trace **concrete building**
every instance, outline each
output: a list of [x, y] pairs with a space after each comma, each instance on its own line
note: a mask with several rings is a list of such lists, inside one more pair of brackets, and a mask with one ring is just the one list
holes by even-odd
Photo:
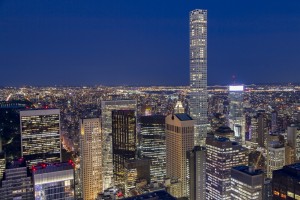
[[192, 150], [194, 146], [194, 120], [188, 115], [183, 113], [181, 114], [171, 114], [166, 117], [166, 155], [167, 173], [167, 177], [171, 179], [175, 179], [179, 180], [180, 188], [175, 196], [176, 197], [188, 197], [188, 182], [187, 177], [188, 173], [187, 158], [187, 152]]
[[33, 165], [42, 162], [61, 162], [61, 148], [60, 125], [60, 109], [43, 109], [41, 110], [26, 110], [20, 111], [20, 122], [21, 140], [22, 148], [21, 146], [22, 157], [24, 157], [28, 165]]
[[288, 146], [292, 147], [294, 149], [295, 153], [295, 160], [298, 161], [300, 160], [300, 128], [297, 126], [293, 124], [290, 126], [288, 126], [287, 131], [287, 142]]
[[187, 156], [189, 165], [189, 199], [192, 200], [201, 200], [206, 198], [206, 148], [204, 147], [199, 146], [195, 146], [192, 151], [188, 152]]
[[103, 146], [102, 150], [103, 156], [103, 189], [106, 189], [113, 186], [114, 185], [113, 176], [113, 168], [112, 135], [112, 110], [136, 110], [137, 106], [137, 101], [135, 100], [110, 100], [108, 101], [101, 101], [101, 117], [102, 129], [103, 139], [102, 137]]
[[231, 199], [231, 185], [230, 181], [231, 175], [231, 168], [238, 165], [246, 165], [248, 161], [246, 157], [246, 152], [247, 150], [236, 142], [231, 142], [228, 138], [220, 137], [217, 138], [213, 137], [208, 137], [206, 141], [207, 154], [206, 167], [206, 199], [208, 200], [221, 199], [225, 200], [227, 199]]
[[80, 122], [80, 173], [82, 188], [82, 193], [84, 200], [94, 200], [97, 196], [97, 195], [103, 191], [102, 172], [102, 142], [101, 123], [99, 118], [93, 118], [91, 119], [81, 119]]
[[272, 178], [272, 173], [274, 170], [281, 169], [285, 164], [285, 148], [283, 144], [277, 141], [272, 141], [274, 142], [270, 142], [267, 151], [267, 176], [268, 178]]
[[205, 145], [205, 140], [207, 132], [208, 121], [207, 117], [208, 105], [207, 82], [207, 10], [196, 9], [190, 12], [190, 76], [190, 115], [195, 121], [195, 128], [194, 132], [195, 136], [195, 145]]
[[231, 188], [232, 186], [231, 199], [234, 200], [262, 200], [263, 198], [264, 175], [262, 170], [256, 170], [252, 167], [245, 166], [241, 165], [243, 166], [237, 166], [232, 168], [231, 171]]

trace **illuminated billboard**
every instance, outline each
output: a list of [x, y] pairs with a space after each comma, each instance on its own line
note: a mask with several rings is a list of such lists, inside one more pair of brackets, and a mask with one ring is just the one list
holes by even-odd
[[244, 86], [242, 85], [236, 85], [232, 86], [229, 86], [229, 91], [244, 91]]

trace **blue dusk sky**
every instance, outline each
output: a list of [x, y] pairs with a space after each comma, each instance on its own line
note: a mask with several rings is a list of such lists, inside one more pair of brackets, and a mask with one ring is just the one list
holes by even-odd
[[248, 84], [253, 83], [273, 83], [300, 82], [300, 0], [276, 0], [270, 1], [254, 0], [250, 1], [234, 0], [94, 0], [0, 0], [0, 86], [12, 86], [35, 85], [39, 86], [56, 85], [189, 85], [189, 12], [194, 9], [208, 9], [208, 85], [230, 84], [235, 74], [237, 82]]

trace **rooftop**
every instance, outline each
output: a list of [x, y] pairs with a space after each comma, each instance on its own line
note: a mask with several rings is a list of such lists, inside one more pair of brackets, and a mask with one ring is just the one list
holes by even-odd
[[238, 166], [232, 167], [232, 169], [242, 172], [249, 175], [254, 176], [263, 174], [263, 171], [259, 169], [256, 169], [255, 171], [254, 167], [244, 166], [246, 165], [240, 165], [242, 166]]
[[181, 121], [186, 121], [193, 120], [188, 114], [184, 113], [178, 113], [174, 115]]

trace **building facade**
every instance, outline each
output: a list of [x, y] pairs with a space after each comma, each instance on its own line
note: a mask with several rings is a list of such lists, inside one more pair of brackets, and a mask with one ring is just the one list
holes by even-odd
[[285, 166], [281, 169], [273, 171], [272, 190], [273, 196], [273, 200], [290, 199], [300, 199], [300, 166], [299, 162], [294, 164]]
[[26, 159], [27, 164], [32, 165], [42, 162], [61, 162], [61, 148], [60, 125], [60, 109], [43, 109], [41, 110], [26, 110], [20, 111], [20, 120], [21, 140], [22, 148], [21, 146], [22, 156]]
[[112, 137], [113, 157], [114, 175], [114, 179], [115, 185], [122, 189], [125, 193], [126, 175], [126, 170], [125, 165], [126, 161], [135, 160], [137, 157], [137, 147], [138, 145], [136, 127], [136, 110], [112, 110]]
[[32, 174], [34, 186], [34, 196], [36, 200], [49, 200], [47, 199], [55, 200], [59, 200], [63, 199], [68, 200], [75, 200], [74, 181], [74, 162], [69, 162], [67, 163], [62, 163], [48, 164], [42, 163], [32, 167]]
[[204, 147], [199, 146], [195, 146], [192, 151], [188, 152], [187, 156], [188, 160], [189, 168], [189, 199], [192, 200], [201, 200], [206, 198], [206, 148]]
[[103, 192], [102, 177], [102, 140], [101, 127], [101, 123], [99, 118], [94, 118], [90, 119], [84, 119], [80, 120], [80, 176], [82, 187], [82, 195], [85, 200], [93, 200], [97, 197], [98, 193]]
[[229, 87], [229, 95], [228, 95], [230, 103], [229, 116], [229, 124], [231, 129], [234, 130], [235, 136], [235, 137], [240, 139], [243, 144], [245, 143], [245, 117], [243, 113], [243, 102], [244, 86], [242, 85], [232, 85], [230, 86]]
[[139, 121], [140, 125], [140, 144], [141, 154], [142, 158], [146, 158], [151, 160], [151, 164], [150, 168], [151, 174], [151, 181], [157, 181], [162, 182], [166, 174], [166, 152], [165, 129], [165, 116], [161, 115], [156, 115], [152, 116], [141, 116]]
[[202, 10], [198, 9], [190, 12], [190, 76], [190, 115], [195, 121], [195, 140], [195, 145], [204, 145], [207, 132], [208, 121], [207, 117], [208, 107], [207, 80], [207, 10]]
[[5, 174], [2, 181], [1, 180], [0, 195], [1, 199], [15, 199], [30, 200], [34, 199], [33, 185], [32, 180], [32, 176], [31, 172], [27, 166], [26, 167], [26, 163], [24, 159], [19, 159], [11, 162], [7, 164], [5, 171]]
[[136, 100], [111, 100], [109, 101], [101, 101], [101, 117], [102, 129], [103, 139], [102, 137], [103, 146], [102, 150], [103, 156], [103, 189], [106, 189], [114, 185], [113, 178], [113, 161], [112, 156], [113, 158], [112, 147], [112, 110], [136, 110], [137, 104]]
[[187, 156], [187, 152], [192, 150], [194, 146], [194, 121], [188, 114], [182, 113], [184, 114], [180, 114], [168, 115], [166, 118], [166, 164], [167, 168], [166, 174], [168, 178], [172, 179], [179, 180], [180, 188], [178, 192], [174, 197], [188, 197], [189, 193], [188, 194], [189, 186], [187, 177], [188, 175]]
[[243, 166], [237, 166], [232, 168], [231, 171], [231, 184], [232, 190], [231, 195], [231, 199], [240, 200], [262, 200], [263, 198], [264, 175], [262, 170], [256, 170], [252, 167], [245, 166], [241, 165]]
[[286, 148], [281, 143], [277, 141], [272, 141], [274, 142], [270, 142], [267, 151], [267, 176], [268, 178], [272, 178], [272, 174], [273, 170], [281, 169], [285, 164], [286, 163], [285, 159], [286, 155], [285, 152]]
[[220, 137], [214, 138], [216, 137], [209, 137], [206, 141], [207, 154], [206, 167], [206, 200], [222, 199], [224, 200], [231, 199], [231, 181], [230, 183], [231, 175], [231, 168], [238, 165], [246, 165], [248, 161], [246, 155], [246, 149], [240, 145], [236, 142], [231, 142], [228, 138]]

